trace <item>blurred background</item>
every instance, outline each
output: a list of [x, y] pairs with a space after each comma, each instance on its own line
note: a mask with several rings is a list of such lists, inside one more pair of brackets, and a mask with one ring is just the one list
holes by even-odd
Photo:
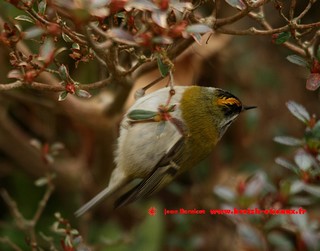
[[[299, 138], [304, 138], [306, 125], [297, 120], [287, 108], [286, 102], [292, 100], [304, 106], [311, 115], [320, 116], [319, 91], [306, 91], [306, 80], [310, 72], [306, 69], [291, 63], [285, 58], [293, 52], [272, 42], [271, 36], [232, 36], [218, 33], [204, 36], [202, 45], [194, 44], [173, 61], [175, 65], [174, 78], [177, 85], [190, 85], [213, 86], [228, 90], [239, 98], [247, 105], [255, 105], [259, 108], [243, 113], [227, 132], [208, 158], [154, 196], [116, 210], [112, 210], [112, 201], [105, 201], [79, 219], [73, 215], [76, 210], [107, 185], [110, 174], [114, 167], [113, 158], [119, 124], [123, 114], [134, 101], [133, 97], [136, 90], [150, 83], [159, 76], [159, 70], [155, 69], [142, 74], [134, 80], [133, 86], [123, 102], [124, 108], [111, 116], [112, 112], [96, 109], [113, 102], [118, 89], [117, 83], [112, 83], [102, 89], [90, 91], [92, 98], [83, 99], [69, 95], [64, 101], [58, 102], [58, 95], [52, 92], [22, 88], [0, 92], [0, 185], [3, 195], [6, 190], [25, 219], [32, 219], [46, 190], [46, 185], [41, 186], [41, 178], [50, 173], [55, 173], [55, 178], [50, 181], [55, 187], [35, 228], [38, 245], [48, 251], [52, 242], [59, 250], [68, 250], [58, 242], [66, 236], [59, 237], [57, 231], [52, 231], [52, 225], [61, 218], [53, 216], [58, 211], [82, 236], [81, 247], [73, 250], [132, 250], [320, 250], [300, 243], [296, 233], [279, 227], [278, 232], [285, 232], [285, 241], [276, 246], [269, 238], [261, 237], [262, 233], [268, 234], [271, 230], [260, 229], [245, 233], [257, 239], [255, 244], [242, 237], [235, 221], [223, 215], [164, 215], [163, 209], [219, 209], [224, 203], [215, 187], [224, 187], [227, 194], [239, 192], [251, 180], [262, 174], [265, 179], [263, 185], [259, 184], [257, 190], [266, 191], [264, 185], [272, 184], [278, 190], [282, 180], [293, 176], [291, 171], [276, 164], [275, 159], [281, 155], [291, 159], [296, 152], [295, 148], [276, 143], [273, 138], [277, 136], [289, 135]], [[2, 197], [0, 203], [0, 250], [16, 250], [4, 240], [9, 239], [23, 250], [40, 250], [30, 246], [28, 234], [14, 225], [16, 216]], [[71, 77], [81, 83], [90, 83], [100, 80], [104, 73], [96, 59], [90, 62], [80, 61], [76, 68], [73, 59], [66, 52], [60, 58], [68, 68]], [[9, 83], [7, 76], [11, 68], [10, 56], [6, 47], [0, 46], [0, 83]], [[23, 12], [8, 3], [0, 2], [1, 25], [12, 20]], [[319, 196], [307, 207], [310, 218], [319, 223]], [[319, 19], [319, 4], [313, 6], [305, 21]], [[257, 195], [255, 201], [244, 206], [259, 205], [270, 197]], [[167, 84], [168, 80], [164, 79], [147, 92], [153, 91]], [[32, 52], [39, 45], [27, 40], [25, 44]], [[282, 24], [279, 16], [273, 15], [272, 25]], [[154, 207], [157, 211], [153, 217], [149, 213], [149, 209]], [[238, 26], [250, 24], [250, 20], [242, 20]], [[45, 75], [40, 82], [50, 81]], [[291, 204], [284, 204], [282, 208], [290, 208]], [[305, 3], [298, 8], [304, 10]], [[285, 244], [284, 249], [278, 247]]]

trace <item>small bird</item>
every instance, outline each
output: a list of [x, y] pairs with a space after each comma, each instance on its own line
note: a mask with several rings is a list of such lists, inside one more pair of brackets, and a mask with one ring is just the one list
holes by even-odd
[[139, 183], [119, 197], [114, 203], [115, 207], [123, 206], [140, 198], [149, 196], [162, 188], [175, 179], [178, 175], [197, 164], [209, 154], [231, 124], [242, 111], [254, 108], [254, 106], [243, 106], [240, 100], [229, 92], [218, 88], [194, 86], [175, 86], [174, 89], [166, 87], [144, 96], [137, 100], [124, 116], [120, 128], [120, 134], [115, 155], [116, 168], [112, 172], [109, 185], [92, 199], [75, 212], [76, 217], [83, 214], [103, 199], [115, 193], [137, 179], [142, 179]]

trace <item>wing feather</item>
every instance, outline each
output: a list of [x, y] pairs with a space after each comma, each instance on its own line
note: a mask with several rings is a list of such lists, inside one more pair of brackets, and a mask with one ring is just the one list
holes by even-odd
[[142, 180], [139, 184], [121, 196], [116, 200], [114, 204], [115, 208], [123, 206], [143, 197], [147, 197], [159, 190], [167, 184], [170, 183], [177, 174], [180, 168], [179, 164], [182, 160], [182, 156], [185, 140], [185, 138], [181, 136], [181, 137], [170, 149], [160, 160], [147, 177]]

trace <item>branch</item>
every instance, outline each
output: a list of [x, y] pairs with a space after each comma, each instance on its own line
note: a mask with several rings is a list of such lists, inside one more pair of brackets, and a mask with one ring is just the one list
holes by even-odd
[[315, 22], [317, 23], [303, 24], [296, 24], [292, 27], [299, 29], [303, 29], [314, 28], [320, 27], [320, 22]]
[[54, 189], [54, 187], [52, 183], [52, 178], [53, 176], [48, 174], [47, 177], [46, 177], [42, 179], [46, 179], [47, 183], [46, 189], [45, 193], [38, 206], [33, 218], [31, 220], [27, 220], [21, 213], [18, 208], [17, 204], [11, 197], [6, 190], [1, 190], [0, 193], [7, 205], [15, 221], [17, 227], [23, 231], [27, 234], [30, 235], [30, 244], [29, 244], [33, 251], [34, 250], [38, 250], [37, 247], [37, 241], [35, 231], [35, 227], [37, 224], [41, 216]]
[[[0, 91], [5, 91], [18, 88], [23, 86], [25, 87], [43, 91], [47, 91], [58, 92], [65, 91], [65, 87], [63, 85], [55, 84], [49, 85], [51, 84], [46, 84], [38, 82], [26, 83], [21, 81], [17, 81], [9, 84], [0, 84]], [[96, 82], [85, 84], [81, 84], [80, 83], [79, 88], [85, 90], [92, 90], [101, 88], [111, 83], [111, 77]]]
[[107, 66], [105, 61], [106, 55], [105, 50], [99, 48], [93, 39], [90, 32], [88, 27], [84, 28], [84, 30], [87, 39], [89, 43], [89, 44], [94, 52], [95, 52], [95, 56], [99, 63], [106, 68]]
[[65, 25], [63, 22], [60, 22], [59, 24], [48, 21], [42, 17], [33, 9], [29, 10], [26, 10], [27, 13], [37, 21], [47, 26], [52, 25], [59, 25], [59, 26], [63, 32], [76, 42], [83, 45], [87, 45], [87, 41], [86, 41], [79, 37], [79, 35], [82, 36], [82, 34], [75, 34], [75, 32], [74, 32], [67, 27]]
[[105, 110], [105, 114], [108, 116], [106, 117], [111, 117], [116, 114], [121, 113], [124, 105], [127, 100], [129, 94], [133, 85], [132, 79], [130, 78], [123, 77], [117, 80], [119, 89], [116, 91], [114, 99], [111, 105], [105, 108], [108, 108], [106, 109]]
[[287, 31], [289, 31], [292, 29], [307, 29], [320, 27], [320, 22], [315, 22], [317, 23], [303, 24], [293, 24], [287, 25], [277, 28], [271, 28], [269, 25], [267, 30], [261, 30], [254, 27], [244, 30], [233, 30], [225, 28], [220, 28], [216, 29], [217, 32], [225, 34], [236, 35], [270, 35]]
[[312, 6], [316, 1], [317, 0], [309, 0], [309, 2], [305, 9], [304, 9], [296, 19], [297, 20], [299, 20], [303, 18], [311, 8]]
[[271, 0], [261, 0], [263, 1], [258, 1], [257, 3], [252, 5], [248, 5], [247, 7], [236, 14], [230, 17], [219, 19], [216, 20], [215, 25], [215, 29], [225, 25], [227, 24], [231, 24], [239, 20], [248, 15], [252, 10], [256, 9], [270, 1]]
[[87, 84], [81, 84], [79, 85], [80, 89], [89, 90], [98, 89], [104, 87], [112, 82], [112, 78], [111, 76], [107, 78], [99, 81]]
[[5, 91], [18, 88], [22, 86], [23, 86], [23, 82], [19, 81], [17, 81], [12, 83], [6, 84], [0, 84], [0, 91]]
[[297, 4], [297, 0], [291, 0], [290, 4], [289, 15], [290, 20], [292, 20], [294, 17], [295, 9]]
[[[53, 85], [45, 84], [37, 82], [33, 82], [29, 84], [26, 84], [24, 85], [33, 89], [45, 91], [49, 91], [58, 92], [65, 91], [65, 87], [62, 85]], [[111, 83], [112, 78], [110, 76], [109, 78], [101, 80], [96, 82], [85, 84], [79, 84], [79, 88], [85, 90], [91, 90], [101, 88]]]
[[218, 28], [216, 31], [223, 34], [236, 35], [270, 35], [282, 32], [287, 31], [289, 30], [289, 26], [285, 26], [279, 28], [267, 30], [261, 30], [254, 27], [244, 30], [233, 30], [225, 28]]

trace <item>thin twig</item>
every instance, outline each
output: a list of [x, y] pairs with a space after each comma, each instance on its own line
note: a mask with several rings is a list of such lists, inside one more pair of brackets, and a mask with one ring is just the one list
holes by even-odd
[[[268, 22], [265, 17], [264, 10], [263, 6], [261, 6], [257, 15], [250, 15], [251, 19], [252, 18], [260, 24], [265, 30], [265, 36], [269, 32], [271, 32], [271, 34], [268, 34], [269, 35], [278, 33], [292, 29], [292, 23], [288, 25], [281, 27], [277, 29], [273, 28], [272, 27]], [[293, 44], [287, 41], [288, 42], [283, 43], [282, 46], [286, 47], [296, 53], [302, 56], [306, 56], [306, 54], [305, 49], [304, 49]], [[264, 35], [264, 34], [260, 34], [260, 35]]]
[[97, 89], [101, 88], [111, 83], [112, 82], [112, 78], [111, 76], [107, 78], [93, 83], [85, 84], [81, 84], [79, 85], [80, 89], [86, 90], [90, 90]]
[[145, 58], [143, 59], [139, 58], [137, 63], [128, 70], [122, 73], [124, 74], [121, 75], [126, 76], [132, 73], [138, 69], [139, 67], [148, 62], [151, 62], [152, 59], [150, 58]]
[[290, 21], [285, 15], [283, 12], [283, 9], [281, 3], [278, 3], [280, 6], [278, 9], [279, 14], [288, 24]]
[[7, 204], [10, 211], [10, 212], [15, 220], [17, 227], [22, 230], [25, 230], [26, 228], [25, 220], [23, 216], [20, 212], [18, 208], [17, 204], [11, 197], [6, 190], [5, 191], [4, 189], [0, 191], [2, 197], [6, 204]]
[[35, 223], [37, 223], [42, 215], [43, 212], [48, 202], [48, 201], [52, 194], [54, 190], [54, 186], [52, 182], [52, 176], [49, 174], [47, 174], [47, 188], [43, 197], [39, 203], [36, 211], [33, 217], [32, 221]]
[[142, 88], [144, 91], [148, 90], [150, 88], [160, 81], [164, 79], [165, 78], [167, 77], [165, 76], [161, 76], [159, 77], [147, 85]]
[[316, 28], [320, 27], [320, 22], [315, 22], [317, 23], [302, 24], [297, 24], [296, 23], [295, 28], [300, 29]]
[[47, 178], [47, 183], [46, 190], [41, 200], [40, 201], [36, 211], [32, 219], [28, 220], [23, 216], [18, 208], [17, 204], [11, 197], [5, 189], [1, 190], [0, 193], [2, 197], [7, 205], [15, 221], [17, 227], [30, 236], [30, 240], [29, 244], [32, 250], [38, 250], [37, 239], [35, 231], [35, 227], [37, 224], [41, 216], [54, 189], [54, 187], [51, 181], [53, 176], [49, 173], [46, 178]]
[[1, 243], [5, 244], [9, 246], [15, 251], [23, 251], [23, 250], [9, 239], [9, 237], [0, 237], [0, 243]]
[[311, 8], [312, 6], [316, 1], [317, 0], [309, 0], [309, 2], [305, 9], [304, 9], [296, 19], [297, 20], [299, 20], [303, 18]]
[[250, 12], [255, 9], [256, 9], [270, 1], [271, 0], [261, 0], [263, 1], [258, 1], [257, 3], [247, 7], [236, 14], [230, 17], [225, 18], [217, 19], [215, 25], [216, 28], [223, 26], [227, 24], [231, 24], [241, 19], [247, 15]]
[[297, 2], [297, 0], [291, 0], [290, 4], [289, 15], [290, 20], [292, 20], [294, 17], [295, 10]]
[[100, 35], [107, 38], [106, 32], [105, 32], [102, 30], [97, 26], [91, 23], [89, 23], [88, 26]]
[[56, 24], [58, 23], [53, 23], [47, 20], [42, 17], [33, 9], [25, 11], [32, 17], [43, 24], [47, 26], [52, 25], [59, 25], [64, 33], [65, 33], [76, 42], [83, 45], [87, 45], [87, 41], [86, 41], [79, 37], [80, 36], [82, 36], [82, 34], [77, 34], [67, 27], [62, 23]]

